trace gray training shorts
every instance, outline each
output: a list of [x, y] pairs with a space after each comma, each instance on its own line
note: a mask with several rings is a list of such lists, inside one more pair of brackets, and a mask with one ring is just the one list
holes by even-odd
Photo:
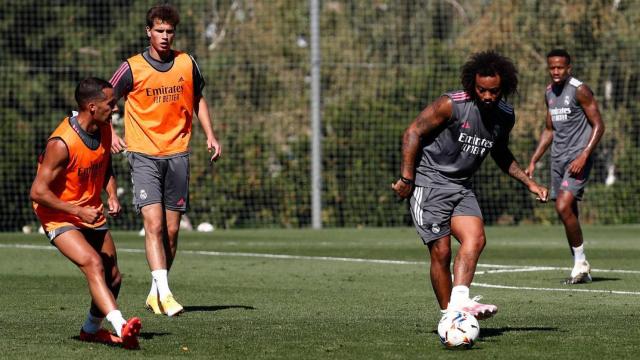
[[482, 214], [475, 195], [471, 189], [447, 189], [424, 187], [416, 186], [410, 199], [410, 212], [417, 231], [422, 240], [425, 245], [435, 240], [451, 234], [451, 218], [455, 216], [474, 216], [482, 218]]
[[562, 191], [570, 191], [577, 200], [582, 200], [584, 192], [590, 173], [593, 163], [591, 157], [589, 157], [583, 169], [582, 173], [574, 177], [567, 170], [573, 159], [565, 160], [554, 160], [551, 165], [551, 183], [550, 200], [556, 200], [559, 192]]
[[55, 246], [54, 240], [59, 236], [69, 231], [73, 230], [77, 230], [81, 232], [85, 237], [85, 238], [89, 238], [93, 232], [103, 232], [109, 230], [106, 223], [100, 227], [94, 228], [83, 228], [72, 225], [69, 225], [58, 228], [51, 231], [46, 231], [45, 234], [49, 240], [51, 244]]
[[186, 211], [188, 203], [189, 163], [189, 154], [183, 154], [171, 157], [163, 158], [151, 158], [138, 153], [129, 152], [128, 156], [133, 186], [133, 204], [138, 214], [143, 206], [160, 203], [167, 209], [184, 213]]

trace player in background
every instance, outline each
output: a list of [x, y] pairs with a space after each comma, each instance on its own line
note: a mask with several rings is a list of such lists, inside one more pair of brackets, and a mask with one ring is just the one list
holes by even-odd
[[565, 284], [577, 284], [591, 281], [590, 266], [586, 258], [582, 231], [579, 220], [578, 203], [582, 198], [593, 162], [591, 156], [604, 132], [604, 125], [594, 95], [590, 88], [579, 80], [571, 76], [571, 58], [568, 52], [562, 49], [555, 49], [547, 54], [548, 71], [552, 81], [547, 87], [545, 94], [545, 104], [547, 108], [545, 127], [542, 132], [539, 143], [526, 170], [529, 177], [533, 177], [536, 164], [551, 144], [551, 191], [550, 198], [555, 201], [555, 208], [564, 226], [567, 239], [574, 258], [574, 266]]
[[[117, 264], [116, 247], [107, 226], [101, 194], [103, 188], [108, 196], [108, 214], [115, 217], [122, 211], [116, 194], [117, 184], [112, 171], [110, 150], [111, 144], [111, 132], [109, 123], [116, 104], [111, 86], [107, 81], [95, 78], [86, 78], [76, 86], [75, 96], [79, 109], [77, 116], [65, 118], [50, 136], [44, 152], [40, 157], [37, 173], [31, 188], [30, 195], [35, 213], [41, 222], [51, 243], [83, 272], [87, 280], [92, 300], [89, 312], [80, 332], [80, 340], [113, 344], [119, 344], [128, 349], [138, 348], [138, 336], [141, 326], [140, 320], [135, 317], [126, 321], [117, 306], [116, 301], [121, 283], [121, 277]], [[104, 317], [112, 324], [117, 336], [102, 328]]]
[[174, 262], [177, 250], [180, 221], [188, 206], [189, 156], [193, 113], [197, 115], [207, 140], [205, 145], [212, 154], [211, 161], [215, 161], [221, 154], [221, 147], [214, 133], [207, 103], [202, 93], [205, 82], [194, 59], [186, 53], [171, 49], [180, 15], [172, 6], [165, 4], [152, 7], [146, 14], [146, 31], [150, 46], [142, 52], [129, 58], [116, 70], [110, 81], [114, 85], [116, 99], [125, 98], [124, 114], [125, 132], [124, 140], [113, 131], [112, 152], [117, 153], [126, 149], [132, 177], [135, 209], [142, 214], [145, 232], [145, 250], [152, 277], [151, 287], [145, 305], [156, 314], [177, 315], [183, 311], [183, 307], [175, 299], [168, 285], [168, 274]]
[[[404, 132], [403, 138], [400, 177], [391, 187], [402, 198], [410, 197], [410, 212], [418, 233], [430, 254], [430, 273], [431, 283], [442, 312], [449, 310], [462, 310], [470, 313], [479, 319], [485, 319], [497, 313], [497, 306], [477, 302], [481, 297], [470, 298], [469, 291], [478, 261], [486, 242], [482, 214], [472, 187], [472, 176], [489, 153], [501, 169], [524, 185], [542, 201], [547, 200], [547, 189], [528, 177], [519, 166], [508, 146], [509, 136], [515, 122], [514, 108], [504, 100], [517, 91], [517, 70], [510, 60], [492, 51], [474, 53], [462, 68], [461, 81], [464, 89], [446, 93], [424, 109]], [[451, 235], [460, 243], [454, 262], [452, 279], [450, 265], [452, 256]]]

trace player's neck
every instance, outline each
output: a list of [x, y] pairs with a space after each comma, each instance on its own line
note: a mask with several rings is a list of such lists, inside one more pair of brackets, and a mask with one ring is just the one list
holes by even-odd
[[150, 48], [149, 46], [149, 53], [150, 57], [157, 61], [162, 62], [166, 62], [170, 60], [171, 60], [172, 54], [172, 50], [170, 49], [166, 51], [160, 52], [151, 46]]
[[98, 125], [91, 117], [91, 115], [85, 112], [80, 112], [77, 116], [77, 120], [80, 127], [83, 131], [89, 134], [93, 134], [97, 131], [98, 127]]
[[568, 80], [572, 77], [568, 76], [567, 77], [563, 79], [564, 80], [558, 82], [554, 82], [552, 83], [552, 87], [559, 89], [560, 89], [564, 88], [565, 84], [570, 81]]
[[552, 83], [552, 87], [551, 87], [554, 94], [559, 95], [563, 90], [568, 80], [568, 78], [563, 81], [556, 83]]

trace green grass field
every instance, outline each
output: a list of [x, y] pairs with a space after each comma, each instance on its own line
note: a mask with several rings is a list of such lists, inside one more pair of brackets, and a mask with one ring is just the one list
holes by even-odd
[[485, 301], [500, 306], [496, 317], [481, 322], [480, 338], [473, 349], [465, 351], [444, 350], [435, 332], [440, 315], [428, 279], [427, 252], [412, 228], [380, 229], [274, 230], [217, 231], [209, 234], [183, 233], [178, 256], [170, 278], [171, 289], [188, 311], [176, 319], [149, 314], [143, 307], [150, 279], [143, 251], [143, 238], [131, 233], [115, 233], [120, 265], [124, 278], [119, 303], [125, 317], [138, 316], [142, 318], [141, 351], [128, 352], [119, 348], [78, 342], [78, 334], [89, 305], [88, 291], [81, 273], [40, 235], [0, 234], [0, 330], [2, 348], [0, 358], [114, 358], [118, 357], [247, 359], [268, 358], [312, 359], [319, 358], [346, 359], [468, 358], [479, 359], [637, 359], [640, 345], [640, 226], [585, 227], [587, 256], [593, 267], [594, 283], [570, 287], [561, 284], [572, 263], [561, 227], [488, 227], [488, 244], [481, 260], [470, 295], [482, 294]]

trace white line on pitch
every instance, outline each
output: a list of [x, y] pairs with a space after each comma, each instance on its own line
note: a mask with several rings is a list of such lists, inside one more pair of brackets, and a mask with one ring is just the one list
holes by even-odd
[[[188, 254], [214, 256], [249, 257], [296, 260], [317, 260], [332, 261], [385, 264], [414, 265], [427, 265], [427, 261], [417, 261], [395, 260], [336, 257], [291, 255], [281, 254], [255, 253], [233, 252], [199, 251], [191, 250], [180, 250], [180, 254]], [[479, 275], [496, 273], [517, 272], [552, 271], [571, 270], [569, 267], [547, 267], [537, 266], [515, 265], [483, 264], [476, 265], [481, 268], [499, 269], [475, 272]], [[35, 245], [25, 244], [0, 244], [0, 248], [17, 248], [47, 250], [55, 250], [56, 248], [52, 246]], [[640, 270], [602, 269], [592, 269], [592, 271], [602, 273], [617, 273], [640, 274]], [[144, 249], [120, 248], [116, 251], [126, 253], [144, 253]]]
[[528, 287], [515, 286], [499, 285], [473, 282], [472, 286], [482, 287], [489, 288], [510, 289], [515, 290], [525, 290], [546, 291], [569, 292], [577, 292], [600, 293], [612, 294], [633, 295], [640, 295], [640, 292], [626, 291], [603, 290], [591, 289], [576, 289], [575, 287], [567, 288], [550, 288]]

